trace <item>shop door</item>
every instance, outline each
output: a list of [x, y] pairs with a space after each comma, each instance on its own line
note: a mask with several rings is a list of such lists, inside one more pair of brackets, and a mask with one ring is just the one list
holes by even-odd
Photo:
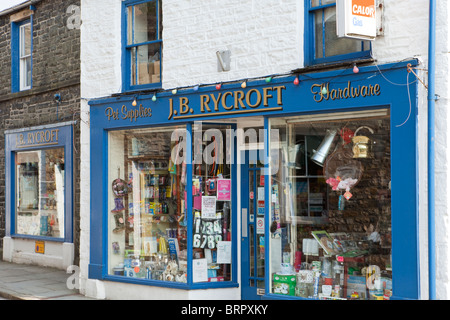
[[241, 205], [241, 270], [241, 294], [242, 300], [259, 300], [264, 293], [265, 284], [264, 280], [265, 272], [265, 267], [264, 250], [265, 246], [264, 239], [264, 206], [264, 177], [261, 173], [264, 166], [258, 158], [259, 154], [258, 150], [245, 151], [245, 160], [241, 166], [241, 174], [242, 180], [241, 187]]

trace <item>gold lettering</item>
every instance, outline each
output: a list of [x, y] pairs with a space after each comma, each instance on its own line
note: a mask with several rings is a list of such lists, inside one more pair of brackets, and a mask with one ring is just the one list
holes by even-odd
[[[261, 93], [256, 89], [252, 89], [248, 91], [246, 95], [246, 102], [249, 107], [254, 108], [258, 107], [261, 103], [261, 98], [262, 100]], [[256, 102], [253, 105], [251, 102], [251, 94], [255, 92], [257, 96]]]
[[217, 99], [216, 98], [213, 93], [212, 95], [211, 93], [211, 97], [214, 103], [214, 110], [216, 111], [220, 110], [218, 108], [218, 103], [221, 97], [221, 93], [219, 93]]
[[274, 89], [270, 87], [266, 87], [264, 88], [263, 89], [263, 104], [264, 106], [268, 106], [268, 99], [274, 97], [270, 94], [268, 94], [269, 89], [271, 91]]
[[224, 109], [229, 110], [231, 110], [235, 107], [232, 105], [229, 107], [227, 107], [226, 102], [226, 98], [228, 95], [232, 95], [232, 93], [230, 92], [225, 92], [222, 97], [221, 102]]
[[189, 112], [189, 108], [188, 104], [189, 102], [188, 98], [184, 97], [180, 97], [179, 99], [180, 105], [180, 114], [184, 114]]
[[277, 103], [278, 105], [282, 105], [282, 90], [284, 90], [287, 88], [284, 86], [277, 86], [272, 89], [275, 89], [277, 92]]
[[234, 96], [234, 105], [237, 110], [239, 107], [239, 105], [242, 109], [246, 109], [246, 107], [244, 103], [243, 102], [244, 97], [245, 99], [245, 95], [243, 91], [241, 90], [237, 90], [239, 91], [235, 91]]
[[205, 107], [208, 112], [211, 112], [211, 110], [208, 105], [210, 101], [209, 95], [200, 95], [200, 104], [201, 112], [205, 112]]
[[169, 121], [172, 118], [173, 114], [173, 99], [171, 98], [169, 98], [169, 107], [170, 111], [168, 119]]

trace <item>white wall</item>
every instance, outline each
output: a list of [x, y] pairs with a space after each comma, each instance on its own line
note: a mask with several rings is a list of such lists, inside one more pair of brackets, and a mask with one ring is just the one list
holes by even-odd
[[[448, 161], [449, 157], [448, 138], [448, 101], [449, 79], [448, 75], [449, 67], [449, 42], [448, 17], [450, 6], [449, 1], [437, 1], [436, 46], [436, 93], [441, 97], [436, 103], [435, 139], [436, 195], [435, 199], [436, 231], [436, 295], [438, 299], [450, 299], [450, 269], [450, 246], [448, 233], [449, 227], [449, 210], [450, 200], [448, 195], [449, 181]], [[428, 21], [429, 1], [425, 0], [401, 1], [385, 1], [384, 36], [376, 40], [374, 44], [374, 56], [379, 64], [388, 61], [395, 61], [415, 57], [420, 58], [423, 62], [418, 68], [424, 70], [414, 70], [420, 78], [427, 86], [428, 82], [428, 34], [429, 26]], [[421, 282], [421, 298], [428, 299], [428, 254], [427, 225], [428, 221], [427, 176], [427, 113], [428, 108], [427, 96], [428, 92], [424, 85], [419, 82], [418, 110], [419, 172], [418, 188], [419, 192], [419, 231]], [[416, 77], [410, 74], [410, 81]]]
[[[304, 7], [303, 0], [231, 0], [227, 1], [209, 0], [163, 0], [163, 88], [168, 89], [199, 84], [210, 84], [286, 73], [303, 66], [303, 21]], [[87, 294], [101, 296], [106, 295], [105, 286], [96, 281], [86, 282], [89, 259], [89, 116], [88, 99], [108, 96], [121, 91], [121, 0], [81, 0], [82, 8], [81, 43], [81, 93], [82, 97], [81, 176], [81, 244], [82, 288]], [[450, 258], [447, 231], [449, 226], [448, 167], [448, 117], [447, 113], [448, 97], [448, 16], [450, 3], [439, 0], [437, 13], [436, 92], [441, 98], [436, 104], [436, 225], [437, 265], [437, 298], [450, 299], [449, 274]], [[392, 1], [384, 0], [384, 34], [373, 42], [373, 55], [378, 65], [416, 57], [424, 62], [415, 71], [422, 81], [427, 82], [428, 54], [428, 0]], [[418, 106], [419, 174], [419, 218], [421, 289], [421, 298], [428, 298], [427, 270], [427, 89], [419, 82]], [[217, 50], [231, 50], [231, 70], [227, 72], [217, 72]], [[416, 76], [410, 74], [410, 81]]]

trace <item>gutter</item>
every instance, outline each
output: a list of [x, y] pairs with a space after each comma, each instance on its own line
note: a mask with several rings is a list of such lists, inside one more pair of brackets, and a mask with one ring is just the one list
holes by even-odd
[[429, 5], [429, 36], [428, 59], [428, 266], [429, 288], [429, 300], [436, 300], [436, 262], [435, 239], [435, 101], [437, 100], [435, 92], [435, 44], [436, 40], [435, 36], [436, 12], [436, 0], [430, 0]]
[[32, 6], [42, 1], [43, 0], [30, 0], [20, 4], [19, 4], [15, 6], [4, 10], [0, 12], [0, 16], [8, 15], [9, 14], [19, 10], [25, 8], [29, 6]]

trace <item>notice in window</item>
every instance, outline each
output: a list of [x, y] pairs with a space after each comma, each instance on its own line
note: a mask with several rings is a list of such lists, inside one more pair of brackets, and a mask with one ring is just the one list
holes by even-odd
[[193, 270], [193, 282], [203, 282], [208, 281], [207, 259], [205, 258], [201, 259], [194, 259], [192, 264]]
[[216, 197], [214, 196], [203, 196], [202, 199], [202, 210], [201, 217], [204, 219], [215, 219], [216, 217]]
[[218, 241], [217, 246], [217, 263], [222, 264], [231, 264], [231, 241]]

